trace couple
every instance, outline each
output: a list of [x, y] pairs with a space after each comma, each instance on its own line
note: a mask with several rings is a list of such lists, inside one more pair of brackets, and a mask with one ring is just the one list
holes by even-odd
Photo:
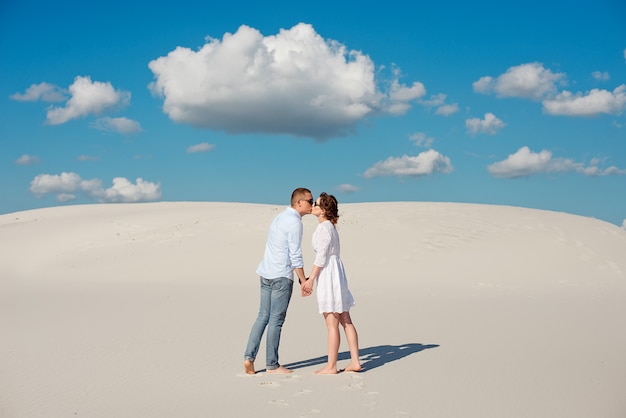
[[[337, 364], [340, 341], [339, 324], [343, 325], [350, 351], [351, 361], [344, 371], [360, 371], [361, 367], [359, 360], [358, 335], [350, 317], [349, 309], [355, 303], [347, 286], [347, 282], [342, 262], [339, 256], [340, 246], [339, 237], [335, 226], [338, 219], [338, 203], [334, 196], [322, 193], [315, 201], [307, 188], [298, 188], [293, 191], [290, 206], [273, 220], [269, 230], [263, 259], [257, 269], [260, 279], [261, 296], [259, 313], [252, 327], [244, 356], [244, 371], [248, 374], [255, 374], [254, 362], [260, 345], [261, 339], [267, 326], [266, 349], [266, 373], [289, 373], [293, 372], [278, 363], [278, 350], [281, 332], [294, 285], [293, 273], [297, 274], [301, 289], [301, 295], [305, 297], [312, 295], [314, 282], [318, 280], [317, 293], [319, 312], [324, 316], [328, 332], [328, 363], [315, 374], [338, 374]], [[314, 214], [320, 222], [314, 233], [312, 242], [316, 255], [311, 274], [306, 279], [301, 247], [303, 231], [302, 217], [307, 214]]]

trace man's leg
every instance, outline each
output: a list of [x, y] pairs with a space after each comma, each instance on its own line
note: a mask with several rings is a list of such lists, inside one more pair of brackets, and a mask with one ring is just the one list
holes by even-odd
[[278, 352], [282, 328], [286, 315], [293, 289], [293, 281], [287, 278], [278, 278], [271, 281], [271, 302], [267, 336], [266, 363], [267, 372], [284, 373], [292, 372], [281, 366], [278, 361]]
[[263, 334], [270, 318], [271, 296], [271, 290], [270, 281], [261, 277], [260, 280], [260, 302], [259, 311], [250, 333], [244, 357], [244, 371], [248, 374], [255, 374], [254, 363], [260, 344]]

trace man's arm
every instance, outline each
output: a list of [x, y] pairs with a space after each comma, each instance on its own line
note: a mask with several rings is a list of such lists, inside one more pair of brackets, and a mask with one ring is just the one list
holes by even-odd
[[299, 267], [294, 269], [295, 274], [298, 276], [299, 283], [303, 283], [307, 280], [306, 279], [303, 267]]

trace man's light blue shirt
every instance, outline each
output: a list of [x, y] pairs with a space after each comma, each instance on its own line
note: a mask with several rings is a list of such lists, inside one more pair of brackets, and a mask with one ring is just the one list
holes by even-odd
[[259, 276], [269, 279], [275, 279], [281, 277], [286, 277], [293, 280], [293, 269], [304, 267], [301, 245], [302, 241], [303, 231], [302, 217], [293, 207], [289, 207], [284, 211], [276, 216], [270, 226], [263, 258], [256, 271]]

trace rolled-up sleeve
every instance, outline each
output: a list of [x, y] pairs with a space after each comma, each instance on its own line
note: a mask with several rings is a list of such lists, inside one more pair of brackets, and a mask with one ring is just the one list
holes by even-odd
[[289, 228], [289, 232], [287, 238], [289, 250], [289, 255], [291, 268], [300, 268], [304, 267], [303, 257], [302, 252], [301, 246], [303, 233], [303, 227], [302, 223], [298, 218], [294, 223], [293, 227]]

